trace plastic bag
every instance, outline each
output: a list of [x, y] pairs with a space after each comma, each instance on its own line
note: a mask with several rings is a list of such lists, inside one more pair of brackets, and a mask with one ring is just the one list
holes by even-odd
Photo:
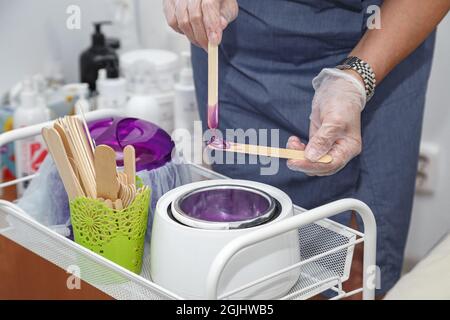
[[143, 183], [151, 188], [151, 198], [149, 212], [148, 226], [146, 236], [146, 242], [150, 242], [154, 213], [157, 202], [163, 194], [179, 186], [192, 182], [192, 178], [188, 166], [174, 159], [174, 160], [159, 168], [148, 171], [146, 170], [136, 173], [141, 178]]
[[[37, 221], [67, 237], [70, 223], [70, 214], [68, 198], [62, 182], [52, 158], [48, 156], [41, 166], [38, 172], [38, 176], [33, 179], [24, 194], [22, 198], [18, 200], [17, 205]], [[146, 236], [146, 241], [150, 241], [154, 212], [157, 202], [162, 195], [172, 189], [187, 183], [191, 182], [191, 177], [190, 172], [187, 166], [176, 159], [174, 159], [163, 166], [152, 170], [144, 170], [137, 173], [143, 183], [151, 188], [151, 199], [149, 209], [149, 213], [148, 226]]]
[[43, 163], [42, 163], [38, 172], [38, 176], [33, 179], [26, 190], [23, 196], [18, 200], [17, 205], [33, 218], [37, 221], [46, 226], [64, 225], [70, 219], [68, 197], [55, 165], [51, 156], [47, 156]]

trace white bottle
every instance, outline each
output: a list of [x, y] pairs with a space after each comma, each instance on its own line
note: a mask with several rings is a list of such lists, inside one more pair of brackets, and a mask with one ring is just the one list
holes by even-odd
[[[80, 83], [78, 86], [77, 91], [77, 95], [78, 99], [76, 104], [83, 109], [80, 111], [85, 114], [86, 113], [90, 112], [92, 110], [91, 105], [88, 99], [89, 95], [89, 88], [87, 83]], [[76, 113], [80, 112], [76, 109]]]
[[193, 78], [193, 73], [190, 60], [190, 52], [182, 52], [182, 59], [183, 67], [180, 74], [180, 80], [175, 86], [174, 121], [175, 129], [182, 128], [187, 129], [192, 135], [194, 131], [194, 122], [199, 120], [199, 117], [195, 92], [195, 88]]
[[[47, 107], [44, 98], [38, 95], [36, 90], [30, 80], [24, 80], [22, 90], [20, 96], [20, 103], [15, 112], [13, 117], [14, 129], [16, 129], [45, 122], [50, 120], [50, 111]], [[41, 135], [36, 136], [15, 142], [16, 177], [19, 178], [36, 173], [47, 154], [46, 146]], [[22, 195], [27, 183], [19, 183], [17, 187], [17, 194], [19, 198]]]
[[136, 2], [132, 0], [117, 0], [112, 2], [114, 14], [113, 15], [113, 24], [115, 28], [115, 32], [120, 41], [120, 52], [128, 52], [132, 50], [135, 50], [141, 47], [138, 32], [137, 10]]
[[115, 76], [109, 78], [103, 68], [99, 72], [99, 76], [96, 84], [98, 93], [97, 102], [97, 109], [122, 109], [126, 106], [127, 100], [127, 94], [126, 81], [124, 78]]
[[125, 112], [126, 116], [131, 117], [137, 118], [151, 122], [159, 126], [161, 125], [161, 118], [158, 101], [152, 96], [144, 93], [144, 87], [137, 85], [133, 89], [133, 93], [130, 98], [127, 104]]
[[193, 162], [197, 159], [201, 159], [201, 155], [197, 155], [197, 153], [201, 153], [202, 148], [195, 148], [194, 143], [194, 123], [199, 120], [198, 107], [195, 92], [195, 88], [193, 78], [193, 73], [191, 65], [190, 56], [190, 52], [182, 52], [182, 59], [183, 67], [180, 74], [179, 82], [175, 85], [174, 114], [174, 122], [175, 130], [180, 129], [188, 130], [190, 135], [190, 140], [185, 134], [177, 135], [181, 139], [176, 139], [177, 149], [180, 153], [182, 153], [185, 159]]

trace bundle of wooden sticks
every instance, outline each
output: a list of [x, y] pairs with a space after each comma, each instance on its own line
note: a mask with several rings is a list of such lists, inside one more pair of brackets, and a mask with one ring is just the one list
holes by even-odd
[[146, 191], [146, 185], [137, 191], [136, 187], [136, 165], [135, 150], [133, 146], [127, 146], [124, 150], [124, 171], [118, 173], [116, 163], [116, 153], [111, 147], [104, 145], [95, 146], [86, 124], [81, 122], [77, 116], [67, 116], [57, 120], [52, 127], [43, 129], [42, 133], [48, 148], [53, 158], [69, 198], [70, 201], [80, 197], [85, 197], [103, 200], [108, 207], [118, 210], [126, 209], [133, 201], [138, 193]]

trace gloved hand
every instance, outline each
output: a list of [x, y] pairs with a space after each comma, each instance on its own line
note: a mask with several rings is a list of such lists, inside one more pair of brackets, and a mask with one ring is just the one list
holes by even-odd
[[[331, 175], [341, 170], [352, 159], [362, 151], [361, 126], [361, 113], [366, 103], [366, 94], [362, 80], [356, 72], [350, 70], [346, 71], [335, 69], [324, 69], [313, 81], [313, 86], [315, 90], [315, 94], [312, 104], [312, 111], [310, 117], [309, 145], [303, 144], [298, 137], [290, 137], [286, 148], [301, 150], [305, 150], [305, 156], [308, 160], [289, 160], [287, 164], [290, 170], [301, 171], [311, 176], [324, 176]], [[317, 163], [317, 160], [327, 154], [333, 156], [333, 161], [328, 164]]]
[[192, 43], [206, 50], [208, 46], [208, 41], [215, 45], [219, 45], [222, 39], [222, 33], [229, 23], [236, 19], [238, 12], [238, 5], [237, 0], [164, 0], [164, 11], [168, 24], [176, 31], [187, 36]]

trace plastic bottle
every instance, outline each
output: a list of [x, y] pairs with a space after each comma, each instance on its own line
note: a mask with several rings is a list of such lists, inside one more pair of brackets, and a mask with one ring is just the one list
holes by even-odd
[[84, 83], [80, 83], [78, 87], [77, 94], [78, 98], [77, 103], [82, 109], [83, 107], [82, 112], [85, 113], [90, 112], [92, 108], [90, 103], [88, 99], [89, 95], [89, 89], [88, 84]]
[[137, 3], [132, 0], [117, 0], [112, 3], [113, 7], [113, 24], [115, 31], [115, 35], [120, 39], [121, 47], [122, 52], [128, 52], [132, 50], [135, 50], [141, 47], [138, 32], [138, 22], [136, 18]]
[[97, 82], [97, 89], [99, 94], [97, 98], [97, 109], [121, 109], [125, 108], [127, 101], [127, 88], [126, 79], [119, 77], [119, 71], [116, 67], [109, 65], [106, 70], [107, 71], [101, 70], [99, 72], [99, 76]]
[[199, 149], [194, 147], [194, 122], [199, 121], [199, 117], [195, 92], [195, 88], [193, 80], [193, 73], [191, 65], [190, 56], [190, 52], [182, 52], [182, 60], [183, 66], [179, 78], [179, 82], [175, 84], [174, 123], [175, 129], [187, 129], [191, 135], [189, 140], [185, 135], [183, 138], [177, 145], [178, 150], [182, 149], [184, 157], [190, 161], [194, 162], [193, 154]]
[[193, 73], [190, 60], [190, 52], [182, 52], [182, 58], [183, 68], [182, 68], [179, 81], [175, 86], [175, 93], [174, 116], [175, 128], [183, 128], [188, 129], [192, 134], [194, 130], [194, 121], [198, 121], [199, 117], [198, 113], [197, 104], [193, 79]]
[[172, 133], [174, 128], [174, 99], [175, 93], [174, 91], [175, 79], [179, 72], [179, 56], [169, 51], [148, 49], [149, 50], [138, 50], [125, 53], [120, 57], [120, 61], [122, 73], [127, 81], [130, 96], [136, 95], [136, 83], [140, 88], [140, 95], [150, 95], [155, 98], [159, 107], [158, 110], [159, 113], [153, 122], [169, 133]]
[[[44, 97], [38, 95], [36, 90], [31, 80], [24, 80], [22, 90], [20, 96], [20, 103], [14, 113], [13, 120], [15, 129], [45, 122], [50, 120], [50, 110], [47, 108]], [[19, 178], [36, 173], [47, 154], [45, 143], [40, 135], [15, 142], [16, 173], [16, 177]], [[18, 198], [22, 195], [27, 183], [23, 182], [18, 184], [17, 189]]]
[[80, 58], [80, 77], [82, 83], [88, 83], [90, 90], [95, 91], [96, 89], [96, 82], [99, 70], [106, 67], [109, 64], [116, 67], [118, 70], [119, 66], [119, 59], [114, 49], [109, 44], [101, 29], [102, 25], [111, 24], [111, 22], [98, 22], [94, 23], [95, 31], [92, 37], [92, 44], [87, 50], [83, 52]]
[[138, 84], [135, 84], [131, 97], [127, 104], [125, 111], [126, 116], [133, 117], [145, 120], [153, 123], [160, 126], [161, 124], [161, 118], [159, 109], [160, 107], [156, 99], [151, 95], [145, 93], [144, 87]]

